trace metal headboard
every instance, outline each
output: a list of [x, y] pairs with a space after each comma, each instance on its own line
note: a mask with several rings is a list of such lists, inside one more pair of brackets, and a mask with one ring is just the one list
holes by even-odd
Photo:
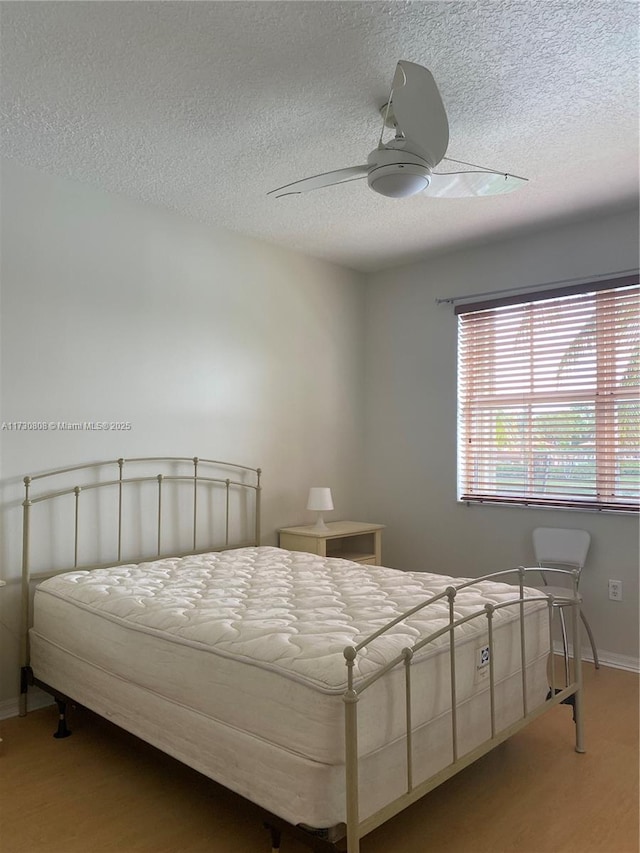
[[[23, 509], [21, 668], [24, 672], [29, 663], [28, 631], [31, 623], [31, 583], [71, 570], [84, 570], [196, 553], [260, 545], [261, 469], [222, 461], [195, 457], [137, 457], [128, 459], [122, 458], [72, 466], [24, 477], [25, 495]], [[50, 502], [69, 495], [74, 495], [73, 506], [73, 565], [36, 573], [31, 572], [31, 561], [32, 508], [35, 504]], [[81, 564], [78, 559], [82, 492], [115, 489], [117, 496], [117, 547], [111, 560]], [[155, 484], [156, 552], [123, 559], [123, 495], [129, 488], [143, 484]], [[192, 484], [191, 509], [191, 543], [189, 548], [173, 549], [163, 553], [163, 490], [177, 483]], [[198, 495], [203, 487], [223, 489], [224, 493], [223, 527], [225, 544], [196, 549], [198, 530]], [[230, 496], [235, 489], [254, 497], [254, 524], [251, 538], [247, 541], [231, 541], [230, 536], [231, 507]], [[98, 478], [73, 485], [37, 493], [35, 483], [48, 478], [48, 484], [68, 482], [72, 473], [83, 479], [87, 474]], [[157, 473], [128, 476], [128, 469], [134, 474], [144, 465], [148, 470], [152, 464]], [[110, 466], [116, 476], [105, 480], [98, 479]], [[214, 519], [210, 517], [208, 533], [214, 542]], [[176, 467], [188, 468], [184, 473], [175, 473]], [[224, 477], [220, 473], [234, 475]]]

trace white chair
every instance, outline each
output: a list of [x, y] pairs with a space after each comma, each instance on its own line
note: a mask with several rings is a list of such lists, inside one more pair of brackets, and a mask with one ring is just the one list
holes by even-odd
[[[540, 527], [533, 530], [533, 544], [535, 556], [543, 581], [543, 591], [554, 597], [554, 606], [558, 608], [562, 637], [567, 685], [569, 681], [569, 660], [564, 608], [574, 600], [574, 592], [573, 585], [550, 585], [543, 568], [563, 568], [578, 569], [578, 583], [590, 546], [590, 535], [586, 530], [549, 528]], [[591, 644], [595, 667], [599, 669], [599, 660], [593, 634], [587, 619], [581, 606], [580, 613]], [[562, 574], [552, 573], [553, 578], [564, 578]], [[582, 604], [582, 596], [578, 591], [578, 598]]]

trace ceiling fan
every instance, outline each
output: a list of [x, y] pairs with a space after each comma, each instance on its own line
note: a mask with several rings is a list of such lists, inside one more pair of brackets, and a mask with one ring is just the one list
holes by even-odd
[[[350, 167], [313, 176], [283, 186], [266, 193], [279, 198], [365, 178], [370, 188], [378, 193], [391, 198], [405, 198], [421, 193], [431, 196], [453, 198], [490, 196], [512, 192], [524, 184], [528, 179], [500, 171], [445, 157], [449, 140], [449, 127], [446, 112], [435, 81], [429, 70], [418, 64], [402, 60], [398, 62], [388, 102], [381, 108], [383, 126], [378, 145], [369, 155], [366, 164]], [[446, 172], [434, 172], [435, 167], [443, 160], [468, 169]], [[385, 126], [395, 128], [395, 138], [386, 143], [382, 141]]]

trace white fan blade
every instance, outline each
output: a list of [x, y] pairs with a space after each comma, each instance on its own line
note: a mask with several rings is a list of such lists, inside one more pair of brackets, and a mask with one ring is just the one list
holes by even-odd
[[446, 112], [434, 78], [426, 68], [415, 63], [404, 61], [399, 61], [393, 81], [392, 105], [397, 125], [405, 137], [433, 168], [442, 160], [447, 150], [449, 139], [449, 128]]
[[369, 165], [361, 165], [342, 169], [317, 175], [288, 184], [268, 192], [267, 195], [275, 195], [279, 197], [283, 195], [297, 194], [352, 180], [363, 178], [368, 175]]
[[508, 174], [502, 174], [491, 172], [469, 171], [444, 174], [432, 174], [430, 186], [421, 194], [435, 197], [456, 198], [492, 196], [510, 193], [524, 185], [528, 180]]
[[406, 84], [406, 76], [403, 67], [403, 65], [409, 64], [404, 61], [399, 61], [397, 64], [396, 69], [392, 83], [392, 92], [399, 89]]

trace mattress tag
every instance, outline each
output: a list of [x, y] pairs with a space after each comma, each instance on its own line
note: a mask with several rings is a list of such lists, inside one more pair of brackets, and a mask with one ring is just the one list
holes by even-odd
[[488, 645], [484, 645], [476, 649], [476, 658], [475, 677], [474, 682], [477, 683], [489, 677], [490, 649]]

